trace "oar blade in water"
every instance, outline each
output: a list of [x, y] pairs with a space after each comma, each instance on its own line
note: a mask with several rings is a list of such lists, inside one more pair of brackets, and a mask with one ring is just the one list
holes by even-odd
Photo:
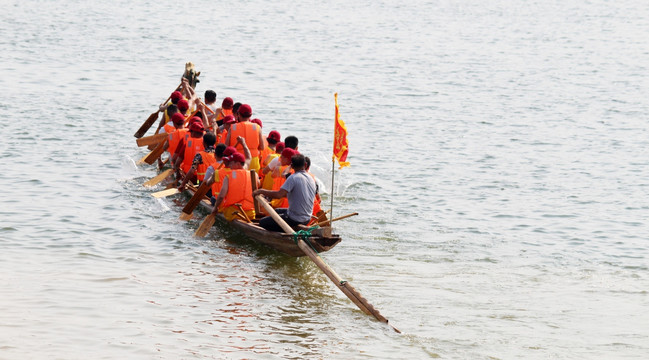
[[169, 176], [173, 174], [173, 169], [168, 169], [153, 178], [144, 183], [143, 186], [147, 187], [154, 186], [166, 179]]
[[203, 221], [199, 227], [196, 231], [194, 235], [197, 237], [204, 237], [208, 232], [211, 228], [215, 222], [215, 215], [213, 214], [209, 214]]
[[171, 189], [167, 189], [153, 193], [152, 194], [153, 197], [158, 198], [163, 198], [169, 196], [174, 195], [178, 193], [178, 190], [175, 188], [169, 188]]

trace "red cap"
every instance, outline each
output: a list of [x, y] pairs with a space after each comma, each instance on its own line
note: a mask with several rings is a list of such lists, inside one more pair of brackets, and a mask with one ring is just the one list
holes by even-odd
[[236, 123], [236, 120], [233, 115], [228, 115], [223, 118], [223, 123], [225, 124], [229, 124]]
[[295, 155], [296, 155], [296, 151], [294, 149], [288, 148], [284, 148], [281, 154], [282, 157], [291, 158]]
[[180, 111], [184, 112], [184, 111], [188, 110], [189, 106], [189, 104], [187, 100], [183, 99], [179, 101], [178, 102], [177, 106]]
[[275, 148], [276, 153], [280, 153], [280, 155], [285, 148], [285, 143], [280, 141], [276, 144]]
[[[228, 157], [233, 154], [237, 152], [236, 148], [232, 146], [227, 146], [223, 153], [223, 157]], [[227, 159], [228, 161], [230, 160], [228, 159]]]
[[238, 111], [239, 115], [245, 118], [250, 117], [252, 114], [252, 110], [250, 105], [246, 104], [242, 104], [239, 108]]
[[198, 132], [202, 132], [204, 131], [204, 127], [202, 123], [202, 121], [190, 121], [190, 123], [189, 130], [193, 132], [195, 131]]
[[172, 92], [170, 99], [171, 98], [172, 103], [177, 104], [179, 100], [181, 100], [183, 97], [182, 93], [178, 91], [176, 91]]
[[190, 125], [195, 122], [200, 122], [202, 124], [203, 122], [201, 118], [197, 116], [193, 116], [189, 121], [189, 123]]
[[171, 118], [171, 120], [174, 124], [179, 125], [184, 123], [185, 119], [184, 115], [180, 113], [176, 112], [178, 113], [173, 114]]
[[262, 122], [260, 119], [256, 118], [252, 120], [251, 121], [251, 122], [257, 124], [261, 127], [263, 127]]
[[275, 142], [279, 142], [281, 139], [280, 133], [278, 131], [274, 130], [268, 134], [268, 135], [267, 139], [271, 139], [277, 141]]
[[234, 161], [242, 163], [245, 163], [246, 160], [244, 155], [238, 152], [236, 152], [229, 157], [229, 161]]
[[227, 97], [223, 99], [222, 104], [222, 108], [227, 109], [232, 109], [234, 103], [232, 98], [228, 97]]

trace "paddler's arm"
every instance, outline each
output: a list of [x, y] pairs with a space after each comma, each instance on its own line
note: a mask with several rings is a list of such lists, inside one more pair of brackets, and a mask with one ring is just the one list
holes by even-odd
[[224, 199], [228, 191], [228, 177], [225, 177], [220, 191], [217, 198], [216, 199], [214, 207], [211, 213], [212, 214], [216, 214], [218, 211], [220, 205]]
[[251, 154], [249, 149], [244, 138], [242, 136], [238, 136], [237, 138], [237, 142], [235, 143], [235, 147], [237, 144], [241, 144], [244, 152], [245, 159], [246, 159], [244, 168], [249, 170], [251, 159]]
[[265, 189], [258, 189], [254, 191], [253, 192], [253, 197], [260, 194], [272, 199], [278, 199], [286, 197], [288, 193], [288, 191], [284, 189], [276, 190], [278, 191], [273, 191]]
[[207, 111], [205, 106], [203, 102], [198, 99], [199, 101], [196, 102], [196, 105], [203, 115], [203, 125], [205, 130], [208, 130], [210, 127], [209, 123], [207, 119]]

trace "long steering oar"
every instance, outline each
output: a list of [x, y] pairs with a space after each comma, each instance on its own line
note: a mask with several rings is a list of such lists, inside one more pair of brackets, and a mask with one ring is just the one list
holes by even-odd
[[[342, 280], [317, 254], [314, 250], [301, 239], [297, 237], [297, 243], [299, 247], [330, 279], [357, 307], [367, 314], [373, 316], [378, 320], [391, 326], [396, 332], [400, 333], [402, 332], [387, 322], [389, 321], [378, 312], [361, 294], [346, 281]], [[257, 195], [256, 198], [266, 211], [285, 232], [291, 234], [295, 233], [293, 229], [282, 219], [261, 195]]]
[[[137, 131], [134, 135], [137, 138], [141, 138], [157, 120], [160, 110], [157, 110], [157, 111], [151, 114], [145, 121]], [[162, 103], [165, 104], [171, 99], [171, 95]], [[182, 83], [181, 84], [173, 91], [177, 91], [181, 88], [182, 84]]]

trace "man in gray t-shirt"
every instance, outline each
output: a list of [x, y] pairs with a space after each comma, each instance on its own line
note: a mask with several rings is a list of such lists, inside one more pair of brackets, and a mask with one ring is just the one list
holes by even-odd
[[[253, 196], [261, 194], [272, 199], [287, 197], [289, 204], [288, 209], [276, 209], [276, 212], [292, 227], [301, 224], [305, 225], [309, 223], [312, 214], [316, 191], [316, 185], [315, 181], [305, 170], [305, 157], [300, 154], [291, 157], [291, 166], [295, 173], [289, 176], [279, 190], [274, 191], [263, 189], [259, 189], [253, 192]], [[271, 231], [283, 231], [279, 225], [269, 216], [263, 218], [259, 221], [259, 225], [264, 228]]]

